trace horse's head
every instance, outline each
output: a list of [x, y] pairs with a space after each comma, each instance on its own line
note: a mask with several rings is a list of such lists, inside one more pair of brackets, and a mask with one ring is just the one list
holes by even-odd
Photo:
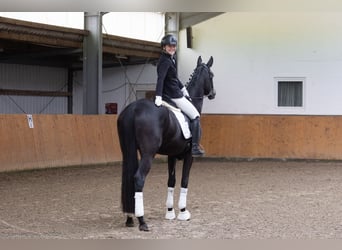
[[202, 74], [204, 95], [208, 97], [210, 100], [215, 98], [216, 94], [216, 92], [213, 85], [213, 79], [214, 75], [210, 68], [213, 64], [213, 59], [212, 55], [206, 64], [202, 62], [202, 59], [200, 55], [197, 62], [197, 67], [203, 67], [203, 71]]
[[192, 98], [193, 102], [197, 109], [201, 112], [203, 101], [204, 96], [207, 96], [210, 100], [215, 98], [216, 92], [213, 85], [213, 79], [214, 75], [210, 68], [213, 64], [213, 57], [211, 56], [207, 63], [203, 63], [200, 55], [197, 61], [197, 65], [191, 78], [189, 83], [187, 84], [187, 88], [191, 98]]

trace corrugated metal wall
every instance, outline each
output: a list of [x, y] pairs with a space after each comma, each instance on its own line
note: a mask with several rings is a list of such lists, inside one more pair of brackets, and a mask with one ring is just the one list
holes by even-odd
[[[51, 91], [67, 91], [68, 70], [64, 68], [57, 68], [38, 66], [11, 64], [0, 64], [0, 88], [3, 89], [28, 90]], [[0, 113], [5, 113], [20, 114], [24, 113], [31, 114], [63, 114], [67, 113], [67, 97], [39, 96], [2, 95], [0, 95]]]
[[[104, 68], [102, 80], [103, 80], [101, 103], [104, 108], [106, 103], [118, 103], [118, 114], [122, 111], [125, 106], [136, 99], [136, 91], [149, 91], [154, 90], [157, 77], [156, 72], [156, 67], [148, 63], [149, 64], [137, 65], [132, 65], [123, 67], [111, 68]], [[83, 80], [83, 75], [82, 71], [74, 71], [73, 86], [73, 114], [82, 114], [83, 94], [83, 88], [82, 84]]]
[[[11, 64], [0, 64], [0, 89], [28, 90], [41, 91], [60, 91], [67, 92], [68, 68], [59, 68]], [[137, 87], [138, 85], [147, 86], [146, 90], [154, 89], [154, 85], [156, 80], [156, 70], [154, 65], [147, 64], [145, 65], [128, 66], [124, 68], [115, 68], [105, 69], [103, 73], [103, 86], [102, 105], [108, 102], [113, 102], [118, 103], [118, 111], [120, 112], [127, 104], [135, 99], [134, 90], [143, 90]], [[68, 97], [36, 96], [7, 95], [0, 95], [0, 114], [68, 114]], [[75, 71], [73, 75], [72, 110], [72, 114], [83, 114], [83, 71]]]

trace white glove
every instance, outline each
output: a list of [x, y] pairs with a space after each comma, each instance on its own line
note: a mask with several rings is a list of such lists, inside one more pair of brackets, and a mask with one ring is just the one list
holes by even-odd
[[183, 94], [183, 96], [187, 98], [189, 101], [193, 101], [192, 100], [186, 88], [187, 87], [183, 87], [181, 90]]
[[183, 94], [185, 97], [189, 97], [189, 94], [185, 86], [181, 89], [181, 90]]
[[160, 96], [156, 96], [155, 99], [155, 105], [158, 107], [162, 105], [162, 97]]

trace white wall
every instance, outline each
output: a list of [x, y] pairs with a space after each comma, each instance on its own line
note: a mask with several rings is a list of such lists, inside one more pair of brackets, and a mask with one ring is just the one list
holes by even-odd
[[[203, 111], [205, 113], [278, 114], [342, 114], [342, 100], [341, 96], [342, 88], [342, 13], [337, 12], [235, 12], [221, 15], [199, 24], [193, 27], [193, 49], [186, 48], [186, 41], [185, 30], [181, 31], [180, 38], [180, 47], [178, 53], [180, 78], [185, 81], [194, 68], [198, 55], [202, 55], [203, 59], [207, 61], [211, 54], [214, 58], [214, 65], [212, 69], [215, 75], [214, 82], [217, 92], [216, 99], [210, 101], [206, 100]], [[304, 108], [279, 108], [276, 104], [277, 97], [275, 77], [304, 77]]]

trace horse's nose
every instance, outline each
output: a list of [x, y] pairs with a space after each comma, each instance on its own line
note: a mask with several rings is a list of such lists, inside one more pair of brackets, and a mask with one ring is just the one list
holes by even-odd
[[208, 99], [211, 100], [215, 98], [216, 94], [216, 92], [214, 88], [208, 96]]

